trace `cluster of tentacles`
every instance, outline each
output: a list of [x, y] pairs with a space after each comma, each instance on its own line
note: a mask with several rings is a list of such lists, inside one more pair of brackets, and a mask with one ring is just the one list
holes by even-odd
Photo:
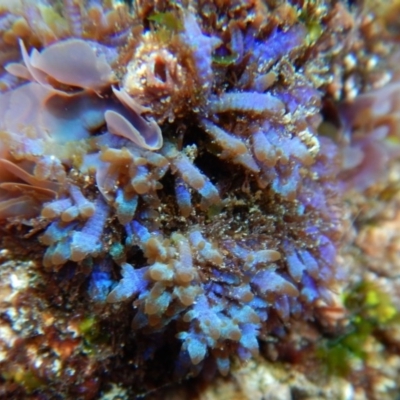
[[[198, 371], [207, 358], [215, 359], [219, 372], [227, 374], [233, 353], [244, 361], [258, 352], [258, 340], [269, 335], [281, 335], [292, 318], [314, 318], [316, 309], [336, 303], [334, 293], [340, 278], [337, 256], [340, 240], [340, 212], [337, 206], [341, 188], [336, 179], [340, 169], [337, 144], [318, 134], [322, 95], [312, 80], [297, 66], [308, 61], [305, 52], [310, 39], [306, 26], [299, 20], [276, 21], [270, 29], [254, 17], [230, 23], [226, 32], [220, 20], [209, 22], [179, 5], [162, 12], [147, 13], [139, 36], [132, 19], [124, 18], [110, 25], [111, 11], [101, 24], [89, 23], [99, 6], [95, 4], [83, 13], [75, 1], [67, 2], [65, 17], [51, 37], [44, 10], [37, 18], [45, 27], [36, 35], [21, 29], [30, 17], [18, 11], [9, 14], [11, 28], [2, 40], [14, 36], [20, 43], [7, 39], [14, 52], [4, 70], [5, 93], [1, 95], [0, 190], [0, 219], [15, 224], [40, 226], [43, 231], [37, 239], [46, 247], [42, 265], [49, 271], [72, 265], [86, 273], [88, 292], [92, 301], [114, 303], [133, 302], [132, 330], [158, 336], [172, 327], [182, 344], [177, 369]], [[151, 357], [163, 341], [149, 341], [146, 357]], [[242, 13], [254, 12], [242, 4]], [[101, 25], [106, 33], [94, 32]]]

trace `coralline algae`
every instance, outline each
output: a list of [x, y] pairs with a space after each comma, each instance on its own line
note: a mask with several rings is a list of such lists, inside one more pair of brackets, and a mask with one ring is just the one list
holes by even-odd
[[[336, 96], [328, 73], [313, 60], [320, 50], [326, 64], [337, 62], [338, 54], [322, 30], [331, 29], [335, 18], [347, 23], [351, 16], [344, 6], [255, 3], [157, 4], [137, 2], [131, 13], [123, 2], [87, 2], [64, 1], [64, 6], [23, 2], [3, 9], [1, 30], [3, 50], [0, 149], [0, 218], [6, 226], [2, 234], [11, 238], [17, 228], [32, 239], [42, 255], [41, 269], [51, 281], [78, 280], [82, 290], [80, 296], [96, 317], [96, 310], [106, 310], [107, 320], [120, 319], [122, 310], [131, 327], [127, 335], [134, 338], [136, 358], [141, 364], [155, 360], [170, 342], [178, 349], [170, 363], [178, 378], [216, 368], [226, 376], [235, 357], [243, 362], [258, 354], [260, 340], [285, 336], [285, 329], [298, 319], [334, 324], [323, 310], [340, 306], [337, 294], [343, 277], [338, 256], [342, 237], [342, 194], [348, 185], [364, 187], [374, 180], [362, 165], [370, 140], [383, 143], [390, 133], [374, 133], [349, 139], [347, 154], [359, 154], [359, 159], [344, 166], [343, 144], [319, 132], [326, 95]], [[351, 131], [355, 123], [344, 109], [338, 111], [341, 120]], [[366, 96], [350, 107], [376, 110]], [[383, 166], [392, 155], [389, 150], [382, 150]], [[322, 31], [315, 37], [316, 23]]]

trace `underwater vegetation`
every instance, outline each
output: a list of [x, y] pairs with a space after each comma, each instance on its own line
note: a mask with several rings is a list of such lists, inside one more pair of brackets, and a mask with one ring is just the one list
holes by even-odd
[[[229, 374], [233, 362], [244, 362], [259, 355], [261, 342], [284, 339], [298, 319], [332, 331], [347, 312], [340, 296], [348, 275], [341, 254], [346, 234], [345, 194], [354, 191], [361, 193], [375, 184], [399, 153], [397, 113], [399, 92], [389, 53], [395, 40], [382, 18], [373, 21], [348, 2], [258, 1], [129, 2], [64, 0], [56, 1], [0, 3], [0, 52], [0, 221], [4, 259], [25, 261], [31, 266], [17, 279], [9, 262], [3, 265], [5, 299], [15, 311], [5, 310], [3, 366], [11, 355], [19, 353], [19, 361], [2, 374], [3, 392], [21, 396], [42, 393], [53, 398], [95, 398], [112, 384], [122, 384], [136, 395], [196, 375]], [[78, 382], [73, 378], [78, 371], [85, 371]], [[16, 343], [27, 351], [15, 352]], [[383, 37], [387, 38], [387, 47], [381, 47]]]
[[345, 377], [351, 373], [351, 365], [352, 359], [364, 360], [368, 355], [367, 347], [369, 341], [374, 334], [400, 322], [400, 315], [387, 293], [383, 292], [379, 286], [371, 282], [364, 281], [359, 283], [356, 287], [352, 287], [348, 293], [345, 293], [344, 304], [350, 315], [350, 322], [347, 328], [347, 332], [341, 336], [324, 343], [319, 351], [319, 355], [325, 363], [330, 373], [338, 374]]

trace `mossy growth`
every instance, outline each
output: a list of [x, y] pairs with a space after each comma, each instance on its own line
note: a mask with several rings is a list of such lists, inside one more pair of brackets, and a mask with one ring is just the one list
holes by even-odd
[[344, 303], [351, 314], [355, 316], [352, 318], [356, 321], [363, 320], [368, 320], [374, 327], [383, 328], [388, 324], [398, 319], [398, 312], [389, 294], [382, 289], [379, 285], [373, 282], [366, 281], [362, 281], [353, 288], [345, 293], [343, 297]]
[[78, 328], [80, 333], [84, 335], [86, 334], [90, 334], [96, 326], [97, 321], [96, 320], [94, 317], [86, 317], [79, 323]]
[[308, 45], [312, 45], [319, 39], [323, 32], [323, 28], [321, 24], [319, 22], [315, 21], [309, 21], [306, 25], [307, 30], [307, 34], [306, 39]]
[[42, 387], [45, 385], [45, 382], [36, 375], [33, 371], [29, 369], [25, 369], [21, 366], [11, 367], [8, 371], [3, 372], [1, 375], [6, 381], [12, 381], [24, 388], [25, 391], [29, 394]]
[[366, 362], [369, 356], [368, 349], [368, 344], [379, 340], [376, 334], [380, 331], [387, 329], [395, 324], [400, 324], [400, 314], [393, 304], [389, 294], [384, 291], [375, 282], [362, 281], [347, 291], [343, 296], [343, 302], [349, 313], [349, 323], [345, 334], [333, 340], [324, 340], [319, 347], [316, 354], [326, 367], [327, 373], [337, 375], [343, 377], [347, 377], [351, 372], [353, 361]]
[[210, 206], [207, 211], [207, 216], [210, 220], [211, 219], [219, 215], [220, 214], [222, 210], [222, 206], [219, 204], [215, 204]]
[[148, 20], [154, 22], [161, 28], [174, 32], [181, 32], [183, 29], [183, 24], [182, 22], [174, 13], [170, 12], [160, 12], [152, 14], [148, 18]]
[[157, 40], [161, 43], [166, 46], [172, 42], [175, 42], [179, 35], [183, 30], [184, 27], [183, 22], [180, 17], [177, 13], [169, 12], [158, 12], [151, 14], [148, 18], [148, 20], [151, 24], [154, 37]]
[[314, 44], [318, 40], [322, 34], [324, 30], [322, 25], [320, 19], [316, 18], [313, 14], [302, 10], [299, 16], [299, 20], [304, 23], [307, 30], [306, 40], [306, 44], [309, 46]]
[[100, 324], [98, 320], [92, 316], [87, 316], [80, 321], [78, 325], [78, 329], [84, 340], [83, 343], [83, 347], [86, 354], [90, 354], [96, 351], [96, 346], [100, 344], [108, 342], [108, 335], [103, 333], [100, 328]]
[[236, 53], [232, 53], [232, 54], [222, 56], [218, 55], [213, 55], [212, 57], [212, 61], [213, 63], [224, 67], [234, 64], [238, 58], [238, 56]]

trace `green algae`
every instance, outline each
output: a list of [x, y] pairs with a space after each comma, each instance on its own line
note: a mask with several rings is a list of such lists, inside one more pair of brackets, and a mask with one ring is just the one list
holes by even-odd
[[379, 287], [376, 283], [364, 281], [362, 281], [351, 290], [345, 293], [343, 297], [344, 303], [348, 310], [354, 314], [353, 319], [354, 323], [360, 323], [363, 321], [369, 321], [369, 323], [375, 327], [383, 327], [387, 324], [395, 320], [398, 312], [392, 302], [390, 295]]
[[313, 44], [319, 39], [323, 32], [323, 28], [321, 24], [319, 22], [315, 21], [308, 21], [310, 22], [306, 23], [307, 33], [306, 40], [308, 45], [312, 45]]
[[25, 391], [29, 394], [42, 387], [45, 385], [45, 382], [35, 375], [33, 371], [29, 370], [25, 370], [22, 368], [16, 368], [18, 369], [6, 371], [0, 375], [7, 381], [12, 381], [23, 387]]
[[307, 33], [305, 40], [306, 44], [310, 46], [317, 42], [318, 39], [322, 36], [324, 29], [321, 23], [320, 19], [315, 18], [315, 16], [308, 13], [303, 9], [299, 16], [299, 20], [304, 23], [305, 27], [306, 27]]
[[79, 322], [78, 327], [78, 332], [82, 335], [83, 341], [83, 347], [84, 353], [88, 355], [95, 354], [98, 350], [98, 346], [107, 343], [109, 340], [109, 334], [102, 332], [99, 320], [92, 316], [86, 316]]
[[183, 24], [182, 22], [174, 13], [170, 12], [157, 12], [159, 13], [155, 13], [148, 17], [148, 21], [149, 20], [156, 23], [161, 27], [173, 32], [179, 32], [183, 30]]
[[233, 54], [221, 56], [215, 55], [212, 56], [212, 62], [215, 64], [226, 67], [232, 64], [234, 64], [238, 57], [239, 56], [235, 53], [231, 53]]
[[346, 333], [335, 339], [331, 340], [325, 340], [320, 346], [317, 351], [317, 357], [322, 361], [326, 368], [328, 374], [339, 375], [337, 376], [346, 377], [351, 373], [353, 361], [367, 362], [369, 355], [367, 348], [369, 343], [377, 341], [376, 333], [389, 328], [400, 323], [400, 314], [393, 304], [389, 294], [384, 291], [376, 284], [372, 282], [362, 281], [346, 292], [343, 296], [343, 302], [349, 313], [349, 321]]

